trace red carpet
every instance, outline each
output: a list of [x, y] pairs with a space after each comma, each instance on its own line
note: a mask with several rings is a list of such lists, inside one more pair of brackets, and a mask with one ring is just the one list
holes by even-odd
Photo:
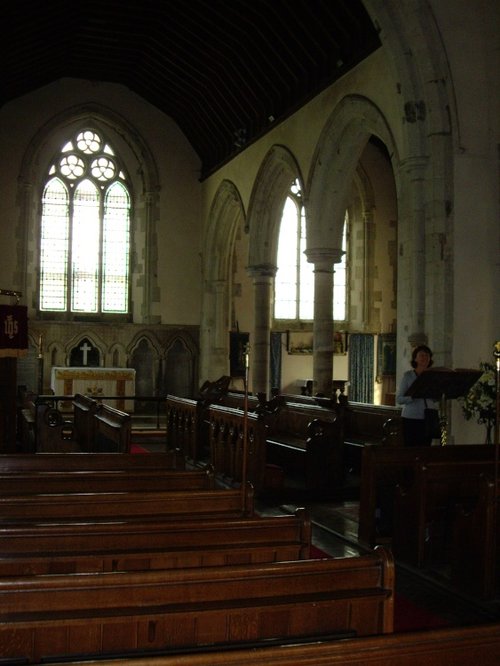
[[149, 451], [141, 446], [137, 444], [132, 443], [130, 448], [130, 452], [134, 454], [147, 453], [149, 453]]
[[310, 551], [310, 559], [319, 559], [330, 558], [331, 556], [326, 553], [322, 550], [311, 544]]
[[433, 612], [396, 593], [395, 598], [394, 623], [394, 632], [401, 632], [430, 629], [434, 629], [451, 625], [449, 621]]

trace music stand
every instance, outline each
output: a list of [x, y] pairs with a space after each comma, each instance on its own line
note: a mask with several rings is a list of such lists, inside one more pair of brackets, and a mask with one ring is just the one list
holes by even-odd
[[483, 374], [481, 370], [437, 368], [432, 368], [422, 372], [408, 389], [405, 395], [414, 398], [430, 399], [439, 401], [440, 405], [439, 409], [441, 430], [441, 445], [446, 444], [447, 438], [447, 429], [446, 400], [464, 397]]

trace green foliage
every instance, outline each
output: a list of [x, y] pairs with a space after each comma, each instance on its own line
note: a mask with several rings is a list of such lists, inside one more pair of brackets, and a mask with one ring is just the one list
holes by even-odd
[[495, 369], [493, 365], [489, 363], [480, 363], [480, 369], [484, 372], [465, 397], [459, 399], [465, 419], [469, 420], [473, 419], [479, 424], [493, 425], [496, 417], [496, 382]]

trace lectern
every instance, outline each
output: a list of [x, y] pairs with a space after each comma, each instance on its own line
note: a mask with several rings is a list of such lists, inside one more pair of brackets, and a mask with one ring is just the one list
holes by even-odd
[[456, 399], [465, 396], [482, 375], [482, 370], [464, 369], [432, 368], [421, 373], [407, 391], [405, 395], [415, 398], [430, 399], [438, 401], [440, 405], [439, 409], [441, 432], [441, 445], [447, 444], [447, 400], [452, 399]]

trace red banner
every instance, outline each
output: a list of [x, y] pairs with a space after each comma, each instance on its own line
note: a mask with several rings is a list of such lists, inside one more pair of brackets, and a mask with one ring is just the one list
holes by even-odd
[[27, 307], [17, 305], [13, 306], [7, 305], [0, 305], [0, 357], [6, 357], [10, 356], [14, 357], [23, 356], [27, 353], [28, 345], [28, 326]]

